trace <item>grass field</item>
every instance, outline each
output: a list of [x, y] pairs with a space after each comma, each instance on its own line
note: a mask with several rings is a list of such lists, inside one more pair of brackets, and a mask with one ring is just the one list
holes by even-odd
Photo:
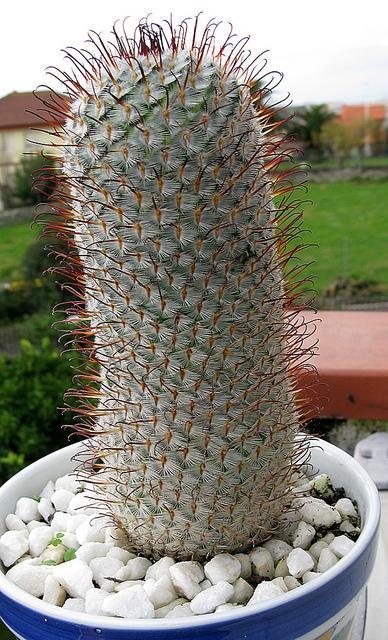
[[347, 182], [311, 184], [307, 196], [314, 204], [305, 204], [305, 225], [312, 233], [306, 236], [306, 241], [318, 244], [318, 248], [314, 247], [305, 250], [305, 261], [316, 260], [315, 264], [307, 270], [310, 274], [317, 274], [316, 289], [321, 292], [340, 275], [351, 276], [362, 279], [371, 279], [388, 284], [388, 181], [386, 182]]
[[[388, 284], [388, 182], [346, 182], [311, 184], [307, 198], [314, 203], [305, 205], [305, 225], [312, 233], [305, 236], [307, 242], [318, 244], [320, 248], [312, 247], [304, 252], [305, 261], [315, 261], [314, 265], [308, 269], [308, 273], [317, 275], [316, 288], [320, 293], [340, 275], [374, 280]], [[36, 228], [30, 229], [30, 222], [0, 228], [0, 282], [9, 281], [20, 276], [20, 265], [23, 254], [29, 244], [40, 231]]]
[[0, 282], [10, 282], [21, 277], [21, 264], [22, 258], [28, 246], [38, 235], [40, 229], [36, 226], [31, 228], [31, 222], [25, 222], [7, 226], [0, 226]]

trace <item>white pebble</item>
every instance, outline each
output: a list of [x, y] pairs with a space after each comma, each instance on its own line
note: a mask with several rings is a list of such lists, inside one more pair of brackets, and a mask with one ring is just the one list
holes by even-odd
[[175, 564], [175, 560], [170, 557], [165, 556], [161, 558], [156, 562], [149, 567], [145, 576], [146, 580], [152, 578], [156, 580], [160, 578], [164, 575], [170, 575], [169, 568]]
[[30, 532], [28, 540], [30, 553], [34, 557], [40, 556], [49, 543], [52, 539], [53, 535], [52, 531], [50, 527], [46, 525], [46, 526], [35, 528]]
[[69, 505], [74, 496], [73, 492], [68, 491], [65, 489], [58, 489], [53, 493], [51, 500], [54, 506], [57, 511], [67, 511]]
[[66, 531], [61, 539], [62, 544], [67, 548], [71, 548], [72, 549], [77, 550], [80, 546], [78, 542], [74, 533], [70, 533]]
[[19, 517], [14, 514], [8, 514], [5, 519], [5, 524], [8, 530], [14, 530], [12, 531], [20, 530], [24, 530], [26, 529], [26, 525]]
[[337, 556], [341, 558], [351, 551], [356, 543], [351, 540], [345, 535], [340, 535], [342, 536], [335, 537], [329, 545], [329, 549]]
[[329, 569], [333, 566], [338, 562], [338, 558], [332, 551], [330, 548], [323, 548], [321, 552], [317, 566], [317, 572], [324, 572]]
[[309, 553], [313, 556], [315, 560], [318, 560], [322, 551], [322, 549], [327, 548], [328, 548], [328, 543], [321, 539], [314, 543], [309, 549]]
[[68, 516], [66, 530], [70, 533], [75, 533], [76, 530], [81, 524], [89, 519], [89, 516], [79, 513], [77, 514], [71, 515], [67, 514]]
[[212, 586], [196, 595], [190, 603], [190, 608], [194, 614], [203, 614], [213, 612], [217, 606], [226, 603], [229, 599], [233, 597], [234, 589], [230, 583], [222, 579]]
[[66, 553], [66, 547], [62, 544], [56, 545], [58, 546], [49, 545], [43, 552], [40, 557], [40, 562], [49, 561], [53, 561], [58, 564], [63, 562], [65, 551]]
[[26, 524], [28, 532], [31, 532], [33, 529], [45, 526], [47, 526], [48, 525], [44, 522], [39, 521], [35, 520], [31, 520], [27, 525]]
[[6, 531], [0, 538], [0, 559], [7, 568], [14, 563], [29, 550], [28, 539], [23, 529], [15, 531]]
[[283, 592], [287, 592], [288, 590], [288, 589], [284, 581], [283, 577], [278, 577], [274, 579], [271, 582], [281, 588]]
[[203, 569], [199, 563], [191, 561], [182, 561], [184, 562], [179, 562], [173, 565], [169, 568], [170, 575], [175, 588], [179, 594], [191, 600], [199, 593], [201, 592], [201, 588], [199, 584], [204, 578], [204, 574]]
[[81, 510], [83, 514], [91, 515], [96, 512], [95, 503], [92, 499], [85, 494], [85, 492], [81, 492], [75, 495], [74, 495], [68, 506], [67, 511], [70, 515], [76, 515], [80, 513]]
[[38, 501], [27, 497], [23, 497], [18, 500], [16, 504], [15, 515], [20, 518], [23, 522], [27, 523], [33, 520], [40, 520], [41, 516], [38, 510]]
[[45, 587], [45, 581], [47, 577], [51, 572], [52, 567], [31, 564], [27, 561], [16, 565], [9, 570], [6, 574], [7, 579], [29, 593], [39, 598], [39, 597], [43, 596]]
[[104, 614], [116, 616], [124, 618], [155, 618], [155, 612], [154, 607], [149, 599], [144, 589], [141, 585], [136, 585], [122, 591], [108, 595], [102, 603], [102, 611]]
[[340, 514], [343, 518], [350, 517], [357, 517], [357, 512], [352, 502], [349, 498], [342, 498], [337, 501], [337, 502], [335, 506], [336, 509]]
[[105, 527], [105, 536], [104, 543], [112, 543], [116, 547], [128, 547], [128, 540], [125, 532], [113, 526]]
[[40, 493], [40, 497], [43, 498], [50, 500], [52, 495], [53, 495], [55, 489], [54, 486], [54, 482], [50, 480], [45, 486], [43, 490]]
[[322, 574], [315, 572], [311, 571], [307, 571], [307, 572], [303, 574], [303, 579], [302, 577], [303, 584], [307, 584], [309, 582], [314, 580], [320, 576]]
[[70, 598], [65, 601], [65, 602], [62, 608], [68, 610], [80, 612], [85, 612], [85, 602], [83, 598]]
[[156, 609], [158, 609], [169, 604], [178, 598], [178, 595], [175, 589], [169, 574], [164, 574], [157, 580], [151, 578], [145, 581], [144, 588], [150, 600]]
[[89, 614], [96, 615], [102, 615], [102, 604], [107, 596], [109, 595], [109, 592], [99, 588], [92, 588], [87, 591], [85, 598], [85, 612]]
[[290, 576], [284, 576], [284, 583], [289, 591], [301, 586], [301, 583], [293, 576], [288, 575]]
[[53, 605], [59, 606], [61, 607], [64, 603], [66, 599], [67, 595], [65, 590], [59, 583], [52, 575], [48, 575], [45, 580], [44, 586], [43, 601]]
[[190, 607], [190, 603], [184, 603], [186, 604], [179, 605], [173, 608], [165, 617], [168, 618], [181, 618], [195, 615], [192, 611]]
[[288, 567], [286, 562], [286, 558], [282, 558], [278, 563], [275, 568], [274, 576], [275, 578], [282, 577], [289, 575], [289, 572]]
[[67, 475], [58, 478], [55, 483], [55, 490], [63, 489], [75, 494], [82, 488], [82, 483], [76, 479], [74, 475], [67, 474]]
[[199, 583], [202, 591], [212, 586], [212, 583], [207, 579], [206, 579]]
[[69, 519], [69, 515], [64, 512], [58, 511], [56, 512], [55, 512], [53, 517], [51, 521], [51, 527], [53, 532], [65, 532], [67, 529]]
[[238, 607], [237, 606], [229, 602], [224, 604], [217, 606], [215, 610], [216, 613], [230, 610], [234, 610]]
[[280, 539], [272, 538], [265, 542], [262, 546], [270, 552], [273, 559], [275, 565], [282, 559], [286, 557], [292, 550], [292, 547], [286, 542]]
[[116, 583], [115, 586], [114, 591], [116, 591], [117, 592], [139, 584], [144, 587], [145, 583], [144, 584], [144, 580], [129, 580], [120, 583]]
[[123, 563], [121, 561], [114, 558], [102, 557], [91, 559], [89, 566], [93, 573], [93, 579], [99, 586], [101, 588], [109, 592], [114, 591], [115, 583], [113, 580], [109, 580], [109, 578], [114, 578], [116, 573], [123, 567]]
[[53, 575], [65, 589], [71, 598], [84, 598], [88, 590], [93, 587], [92, 579], [93, 575], [92, 571], [86, 563], [77, 558], [53, 567], [52, 566]]
[[76, 538], [80, 545], [83, 545], [88, 542], [99, 542], [103, 543], [105, 538], [104, 530], [98, 523], [98, 522], [91, 517], [91, 519], [87, 519], [78, 526], [75, 532]]
[[129, 560], [126, 565], [122, 569], [120, 576], [115, 576], [121, 580], [139, 580], [144, 578], [146, 574], [148, 569], [152, 563], [148, 559], [140, 557], [136, 557]]
[[136, 556], [137, 555], [119, 547], [113, 547], [109, 549], [107, 553], [107, 557], [109, 557], [117, 559], [121, 561], [125, 564], [131, 559], [135, 558]]
[[329, 532], [326, 535], [321, 538], [321, 541], [325, 542], [329, 545], [332, 541], [333, 539], [334, 541], [335, 536], [333, 533]]
[[241, 565], [238, 559], [229, 554], [225, 553], [226, 554], [220, 554], [212, 558], [209, 562], [204, 565], [204, 571], [205, 575], [212, 583], [214, 585], [221, 581], [225, 581], [231, 583], [235, 582], [240, 577], [241, 571]]
[[344, 520], [339, 526], [340, 531], [344, 533], [357, 533], [357, 535], [360, 531], [359, 528], [355, 527], [349, 520]]
[[107, 555], [109, 550], [111, 547], [109, 544], [97, 542], [88, 542], [81, 546], [76, 550], [76, 557], [80, 560], [89, 564], [91, 560], [98, 557], [102, 557]]
[[54, 507], [49, 499], [45, 498], [41, 498], [41, 499], [38, 504], [38, 510], [40, 514], [46, 522], [47, 522], [54, 513], [55, 511]]
[[234, 557], [239, 560], [241, 567], [241, 572], [240, 577], [246, 580], [250, 578], [252, 574], [252, 567], [250, 559], [248, 554], [238, 553], [234, 555]]
[[253, 595], [247, 604], [250, 605], [266, 600], [278, 597], [284, 595], [282, 588], [278, 585], [268, 581], [266, 581], [261, 583], [256, 587]]
[[328, 528], [341, 522], [341, 517], [337, 510], [332, 507], [322, 500], [317, 498], [309, 497], [304, 498], [299, 498], [294, 501], [294, 506], [299, 510], [300, 514], [304, 521], [316, 527], [324, 527]]
[[293, 537], [293, 547], [295, 548], [299, 547], [303, 549], [307, 549], [311, 544], [316, 534], [315, 528], [311, 525], [301, 520], [298, 525]]
[[286, 560], [286, 561], [290, 574], [295, 577], [298, 578], [302, 577], [304, 573], [314, 568], [314, 561], [310, 554], [306, 551], [298, 548], [291, 551]]
[[166, 617], [168, 613], [174, 609], [176, 607], [182, 604], [186, 604], [187, 603], [186, 599], [182, 598], [179, 598], [165, 606], [158, 609], [155, 609], [155, 618], [162, 618]]
[[266, 549], [262, 547], [258, 547], [252, 551], [251, 551], [249, 555], [253, 566], [253, 573], [258, 576], [272, 578], [274, 574], [274, 562], [271, 553]]
[[252, 596], [254, 591], [253, 587], [244, 579], [240, 577], [233, 584], [233, 588], [234, 590], [233, 595], [230, 599], [231, 603], [241, 604], [245, 604]]

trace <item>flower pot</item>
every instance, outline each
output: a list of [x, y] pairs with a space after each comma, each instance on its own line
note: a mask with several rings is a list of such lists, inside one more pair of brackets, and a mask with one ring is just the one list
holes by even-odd
[[[312, 448], [311, 459], [314, 470], [328, 473], [335, 486], [343, 486], [350, 497], [357, 500], [362, 520], [362, 530], [355, 546], [348, 555], [317, 579], [276, 599], [236, 610], [178, 619], [129, 620], [94, 616], [62, 609], [46, 603], [28, 594], [12, 583], [0, 572], [0, 616], [17, 637], [24, 640], [87, 640], [97, 639], [116, 640], [182, 640], [195, 638], [221, 640], [349, 640], [357, 605], [372, 570], [376, 552], [379, 517], [379, 503], [377, 490], [367, 474], [352, 457], [330, 444], [319, 440], [320, 447]], [[37, 494], [47, 481], [70, 472], [75, 466], [70, 460], [80, 445], [74, 444], [41, 459], [20, 472], [0, 488], [0, 533], [4, 532], [4, 520], [7, 514], [14, 511], [16, 501], [20, 496]]]

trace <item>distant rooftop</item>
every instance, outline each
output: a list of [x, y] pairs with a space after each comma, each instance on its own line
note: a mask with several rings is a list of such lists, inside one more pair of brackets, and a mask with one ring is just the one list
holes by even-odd
[[[5, 129], [14, 129], [25, 128], [47, 124], [54, 124], [53, 121], [45, 123], [34, 113], [39, 113], [39, 110], [45, 108], [39, 99], [42, 98], [51, 102], [49, 91], [31, 92], [18, 92], [14, 91], [0, 99], [0, 130]], [[43, 117], [47, 118], [48, 114], [41, 111]]]

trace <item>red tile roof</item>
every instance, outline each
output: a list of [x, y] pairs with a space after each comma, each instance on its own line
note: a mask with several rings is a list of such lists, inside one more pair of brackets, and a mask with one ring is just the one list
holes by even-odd
[[[45, 108], [38, 98], [38, 96], [51, 102], [49, 91], [36, 92], [36, 94], [29, 92], [13, 92], [0, 99], [0, 129], [21, 129], [28, 128], [32, 126], [41, 126], [45, 124], [38, 116], [28, 112], [29, 111], [36, 112], [40, 109]], [[47, 118], [47, 113], [42, 113], [43, 116]]]

